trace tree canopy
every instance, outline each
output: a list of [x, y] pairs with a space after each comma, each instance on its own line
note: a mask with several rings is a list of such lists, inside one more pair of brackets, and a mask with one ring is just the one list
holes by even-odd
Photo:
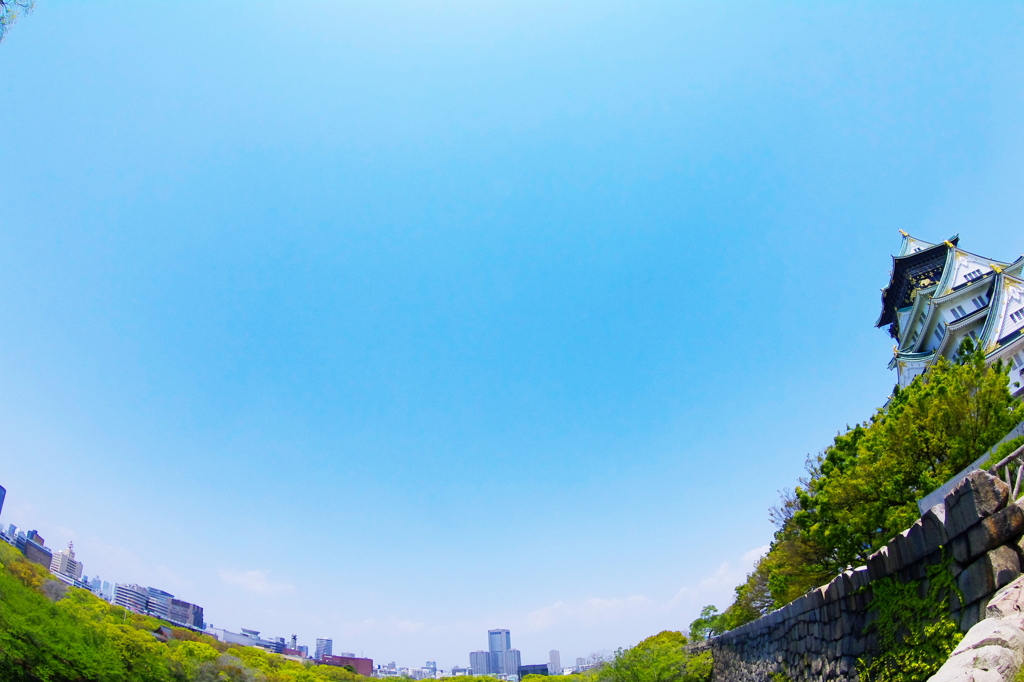
[[30, 12], [34, 6], [34, 0], [0, 0], [0, 42], [2, 42], [11, 25], [15, 23], [22, 12]]

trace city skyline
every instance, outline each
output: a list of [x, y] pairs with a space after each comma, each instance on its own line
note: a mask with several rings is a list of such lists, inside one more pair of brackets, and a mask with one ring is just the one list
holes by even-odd
[[[958, 233], [969, 251], [1012, 262], [1021, 251], [1024, 17], [1011, 6], [952, 3], [937, 6], [578, 2], [299, 3], [282, 12], [235, 0], [209, 5], [48, 0], [20, 20], [0, 45], [3, 146], [0, 169], [16, 183], [5, 196], [0, 234], [0, 469], [4, 480], [3, 523], [38, 530], [57, 554], [71, 544], [87, 575], [134, 588], [124, 598], [150, 599], [149, 586], [201, 606], [214, 626], [314, 642], [330, 636], [338, 649], [411, 664], [461, 665], [495, 625], [511, 630], [523, 663], [542, 664], [557, 649], [565, 663], [630, 646], [662, 630], [684, 630], [708, 603], [723, 607], [773, 536], [767, 510], [803, 475], [805, 460], [884, 403], [896, 383], [891, 339], [873, 327], [901, 230], [934, 245]], [[55, 558], [32, 543], [37, 560]]]

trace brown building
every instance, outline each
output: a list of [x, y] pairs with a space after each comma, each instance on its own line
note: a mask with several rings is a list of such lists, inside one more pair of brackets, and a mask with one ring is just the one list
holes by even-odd
[[373, 668], [373, 664], [372, 659], [341, 656], [325, 655], [320, 659], [320, 663], [340, 667], [347, 666], [351, 666], [357, 674], [368, 677], [372, 676]]
[[46, 548], [35, 542], [30, 540], [25, 543], [24, 553], [27, 560], [41, 565], [49, 569], [52, 562], [52, 553]]

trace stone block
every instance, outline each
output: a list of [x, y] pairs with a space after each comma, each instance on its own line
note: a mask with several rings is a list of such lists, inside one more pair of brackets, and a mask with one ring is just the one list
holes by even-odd
[[867, 566], [862, 566], [852, 569], [850, 576], [853, 590], [858, 590], [866, 586], [870, 583], [870, 575], [869, 577]]
[[960, 631], [967, 632], [975, 625], [984, 618], [984, 613], [980, 607], [980, 600], [964, 607], [960, 612]]
[[995, 591], [996, 587], [991, 563], [987, 554], [966, 567], [964, 571], [957, 578], [958, 585], [965, 601], [969, 605], [982, 597]]
[[921, 518], [921, 541], [924, 546], [924, 556], [938, 549], [946, 544], [946, 504], [938, 504], [927, 511]]
[[[1024, 533], [1024, 512], [1018, 504], [1012, 503], [1003, 509], [984, 519], [978, 524], [969, 529], [967, 533], [970, 554], [968, 561], [981, 554], [1007, 543], [1010, 539]], [[955, 560], [966, 563], [958, 559], [954, 556]]]
[[1005, 506], [1009, 497], [1009, 487], [1000, 479], [982, 470], [970, 472], [944, 499], [946, 511], [945, 528], [947, 539], [954, 538]]
[[986, 556], [991, 565], [996, 589], [1006, 586], [1018, 578], [1021, 574], [1021, 569], [1019, 559], [1015, 551], [1009, 547], [1005, 546], [1001, 546], [988, 552]]
[[889, 550], [888, 546], [884, 546], [868, 557], [867, 564], [869, 581], [873, 582], [889, 575], [889, 565], [888, 556]]
[[853, 573], [853, 570], [848, 570], [836, 577], [833, 582], [837, 587], [837, 591], [839, 599], [842, 599], [846, 597], [852, 592], [853, 588], [851, 577]]
[[969, 564], [974, 557], [971, 554], [969, 544], [968, 534], [966, 533], [953, 538], [948, 544], [949, 549], [954, 561], [958, 564], [963, 565]]

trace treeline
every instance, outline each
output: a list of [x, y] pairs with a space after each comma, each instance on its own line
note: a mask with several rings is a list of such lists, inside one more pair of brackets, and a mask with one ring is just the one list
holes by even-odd
[[85, 590], [66, 587], [41, 566], [29, 562], [12, 546], [0, 542], [0, 678], [6, 682], [232, 682], [369, 682], [364, 678], [343, 668], [306, 665], [251, 647], [224, 644], [211, 637], [176, 627], [170, 629], [172, 636], [165, 643], [153, 635], [160, 626], [170, 627], [168, 623], [133, 613], [104, 601]]
[[[917, 500], [940, 486], [987, 451], [1024, 418], [1024, 406], [1010, 394], [1009, 368], [999, 363], [987, 367], [982, 349], [974, 348], [969, 339], [961, 346], [955, 363], [943, 359], [924, 376], [919, 377], [903, 390], [896, 389], [887, 406], [877, 411], [869, 420], [839, 434], [827, 449], [807, 461], [807, 474], [793, 491], [783, 491], [780, 503], [768, 512], [777, 529], [768, 553], [760, 559], [744, 583], [736, 587], [734, 602], [722, 613], [708, 605], [691, 625], [690, 636], [700, 639], [738, 627], [786, 604], [832, 579], [847, 568], [864, 564], [868, 556], [918, 519]], [[1018, 447], [1024, 438], [1001, 445], [996, 460]]]
[[[585, 672], [568, 676], [557, 676], [553, 679], [562, 682], [706, 682], [711, 676], [713, 660], [710, 651], [692, 654], [686, 650], [688, 639], [679, 631], [664, 631], [642, 641], [634, 647], [617, 650], [613, 660]], [[520, 682], [553, 682], [551, 677], [540, 675], [525, 675]], [[490, 682], [494, 682], [494, 678], [483, 678]]]
[[[5, 543], [0, 543], [0, 680], [7, 682], [370, 682], [365, 678], [343, 668], [295, 662], [257, 648], [226, 644], [207, 636], [110, 604], [87, 591], [69, 587], [57, 580], [43, 567], [27, 561], [20, 552]], [[711, 653], [691, 655], [686, 650], [687, 639], [682, 633], [665, 631], [631, 648], [617, 650], [614, 660], [585, 673], [558, 679], [568, 682], [704, 682], [711, 676]], [[494, 682], [494, 678], [459, 678], [459, 682]], [[544, 676], [526, 676], [523, 682], [540, 682]], [[154, 635], [170, 632], [166, 641]]]

